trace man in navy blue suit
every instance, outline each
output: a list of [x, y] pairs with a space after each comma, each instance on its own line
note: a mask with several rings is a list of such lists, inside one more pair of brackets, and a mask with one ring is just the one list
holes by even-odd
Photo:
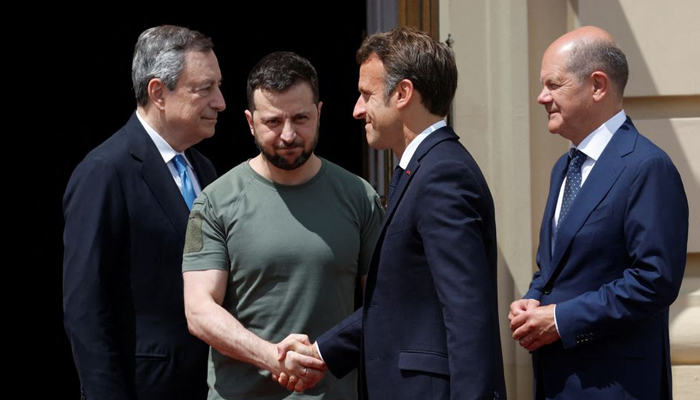
[[71, 175], [64, 197], [64, 280], [63, 291], [64, 323], [80, 380], [82, 397], [89, 399], [198, 400], [207, 397], [206, 372], [208, 346], [189, 333], [184, 311], [181, 266], [185, 234], [191, 200], [218, 175], [210, 161], [190, 147], [214, 134], [218, 113], [224, 110], [225, 104], [220, 88], [221, 74], [211, 39], [198, 32], [175, 26], [160, 26], [143, 31], [136, 44], [132, 64], [132, 78], [138, 107], [125, 126], [88, 154]]
[[[353, 117], [364, 121], [368, 144], [377, 149], [391, 149], [400, 160], [385, 216], [366, 281], [363, 307], [317, 339], [311, 349], [318, 357], [317, 348], [332, 375], [342, 376], [359, 366], [360, 390], [363, 399], [377, 400], [506, 398], [499, 333], [496, 268], [497, 254], [494, 206], [488, 186], [477, 164], [445, 120], [457, 87], [457, 69], [451, 48], [422, 32], [406, 27], [369, 36], [356, 54], [360, 66], [359, 95]], [[287, 341], [280, 344], [281, 354], [287, 349], [299, 349], [300, 345]]]
[[669, 156], [639, 133], [621, 106], [628, 75], [627, 59], [608, 32], [596, 27], [586, 26], [567, 33], [551, 44], [544, 54], [541, 71], [542, 90], [537, 99], [548, 111], [548, 130], [571, 141], [571, 151], [560, 158], [552, 171], [549, 196], [542, 221], [537, 261], [539, 267], [524, 298], [512, 303], [509, 316], [513, 339], [533, 354], [535, 399], [671, 399], [671, 363], [669, 351], [669, 306], [677, 296], [684, 273], [688, 230], [688, 204], [681, 179]]

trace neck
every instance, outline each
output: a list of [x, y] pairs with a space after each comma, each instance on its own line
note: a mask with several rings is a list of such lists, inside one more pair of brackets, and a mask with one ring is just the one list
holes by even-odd
[[175, 136], [167, 129], [161, 117], [161, 115], [155, 107], [150, 107], [148, 105], [144, 107], [138, 106], [137, 111], [140, 117], [164, 139], [175, 151], [180, 152], [184, 151], [196, 143], [189, 142]]
[[322, 161], [314, 154], [301, 166], [293, 170], [286, 170], [278, 168], [269, 162], [265, 156], [261, 153], [256, 157], [250, 160], [249, 164], [254, 171], [272, 182], [290, 186], [302, 184], [312, 179], [319, 171], [322, 165]]
[[578, 135], [570, 138], [571, 142], [576, 146], [577, 146], [598, 128], [613, 117], [622, 110], [621, 106], [617, 108], [609, 108], [606, 110], [595, 113], [595, 118], [590, 118], [590, 123], [587, 127], [585, 132], [582, 132]]
[[403, 153], [408, 146], [418, 135], [437, 122], [443, 119], [443, 117], [435, 116], [429, 113], [429, 117], [420, 119], [416, 121], [408, 122], [404, 125], [403, 134], [403, 140], [397, 145], [398, 149], [392, 149], [398, 158], [400, 159]]

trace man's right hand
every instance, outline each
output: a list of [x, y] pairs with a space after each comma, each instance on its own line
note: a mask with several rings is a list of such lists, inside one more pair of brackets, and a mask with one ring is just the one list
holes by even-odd
[[321, 359], [315, 345], [310, 343], [307, 335], [299, 334], [292, 334], [276, 345], [280, 364], [284, 364], [286, 371], [281, 371], [278, 375], [272, 370], [272, 378], [278, 382], [281, 386], [285, 387], [289, 390], [293, 390], [299, 392], [306, 390], [316, 385], [323, 377], [326, 371], [326, 365]]

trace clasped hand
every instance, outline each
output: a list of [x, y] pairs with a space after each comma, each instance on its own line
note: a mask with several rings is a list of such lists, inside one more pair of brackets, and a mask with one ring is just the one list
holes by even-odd
[[316, 350], [316, 346], [311, 344], [307, 335], [299, 334], [292, 334], [276, 345], [278, 353], [278, 359], [281, 367], [279, 371], [272, 371], [272, 379], [276, 381], [282, 386], [291, 391], [301, 392], [313, 387], [324, 377], [327, 367]]
[[510, 328], [513, 333], [513, 339], [518, 342], [520, 346], [531, 352], [536, 350], [543, 346], [554, 342], [560, 339], [554, 320], [554, 305], [541, 306], [539, 301], [532, 299], [522, 299], [514, 301], [511, 305], [508, 317], [510, 322]]

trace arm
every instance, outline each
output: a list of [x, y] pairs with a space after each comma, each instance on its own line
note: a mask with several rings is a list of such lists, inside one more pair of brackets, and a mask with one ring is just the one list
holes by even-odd
[[447, 339], [451, 392], [451, 397], [455, 399], [478, 398], [492, 398], [495, 390], [500, 390], [503, 381], [498, 321], [496, 282], [496, 241], [490, 196], [486, 190], [485, 183], [474, 176], [474, 172], [457, 163], [447, 160], [441, 160], [422, 173], [419, 198], [425, 204], [418, 218], [418, 229], [422, 239], [429, 267], [442, 308]]
[[688, 204], [679, 174], [669, 158], [664, 154], [647, 157], [638, 164], [629, 185], [626, 201], [624, 222], [624, 248], [629, 264], [624, 270], [621, 277], [603, 285], [597, 291], [588, 292], [557, 305], [557, 320], [564, 347], [577, 346], [576, 336], [592, 332], [598, 338], [616, 333], [635, 324], [639, 324], [667, 309], [677, 296], [684, 273], [687, 250], [688, 226]]
[[[639, 165], [633, 179], [628, 184], [630, 188], [625, 200], [624, 241], [625, 254], [631, 264], [623, 270], [621, 277], [604, 284], [598, 290], [586, 292], [556, 305], [556, 319], [564, 347], [569, 348], [578, 345], [577, 337], [584, 335], [598, 339], [647, 320], [667, 308], [676, 298], [684, 271], [687, 241], [688, 215], [687, 201], [679, 175], [669, 159], [664, 156], [648, 157]], [[510, 326], [523, 326], [514, 331], [514, 340], [525, 340], [524, 347], [531, 351], [548, 342], [551, 337], [554, 312], [540, 308], [514, 318]]]
[[129, 274], [128, 219], [126, 202], [115, 167], [106, 159], [87, 159], [76, 168], [68, 184], [64, 198], [64, 258], [63, 301], [65, 330], [72, 346], [73, 355], [83, 394], [88, 398], [119, 399], [135, 399], [134, 377], [134, 343], [128, 339], [133, 333], [133, 310], [129, 309]]
[[324, 376], [325, 366], [321, 360], [291, 351], [283, 360], [279, 360], [276, 345], [260, 338], [248, 330], [221, 306], [225, 296], [228, 272], [219, 270], [206, 270], [202, 271], [188, 271], [183, 273], [185, 310], [189, 328], [192, 334], [198, 337], [225, 355], [269, 371], [278, 377], [283, 372], [289, 376], [303, 377], [290, 386], [299, 392], [312, 387]]

